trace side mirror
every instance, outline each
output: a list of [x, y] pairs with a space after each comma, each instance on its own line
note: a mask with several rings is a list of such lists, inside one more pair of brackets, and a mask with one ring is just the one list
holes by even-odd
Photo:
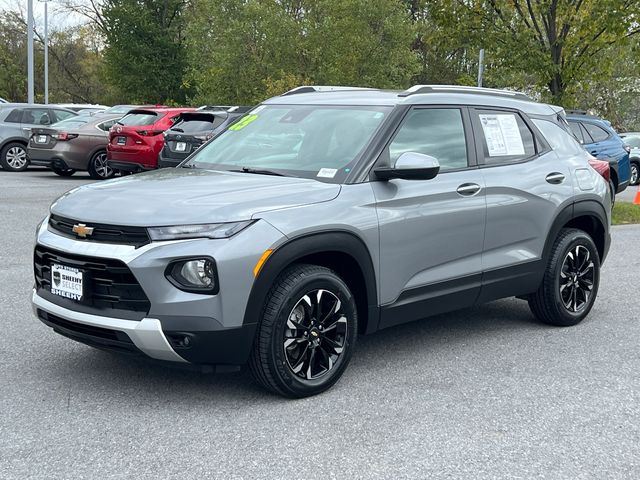
[[395, 178], [410, 180], [428, 180], [432, 179], [438, 174], [440, 167], [438, 160], [431, 156], [413, 152], [406, 152], [400, 155], [393, 167], [377, 167], [374, 171], [377, 178], [383, 180], [389, 180]]

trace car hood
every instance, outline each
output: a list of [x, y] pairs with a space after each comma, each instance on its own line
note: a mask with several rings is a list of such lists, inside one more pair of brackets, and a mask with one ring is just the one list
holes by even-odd
[[66, 193], [52, 204], [50, 213], [81, 221], [116, 225], [139, 226], [154, 226], [225, 222], [246, 220], [256, 216], [261, 212], [334, 200], [340, 191], [340, 185], [324, 183], [311, 179], [194, 169], [177, 168], [159, 170], [81, 186]]

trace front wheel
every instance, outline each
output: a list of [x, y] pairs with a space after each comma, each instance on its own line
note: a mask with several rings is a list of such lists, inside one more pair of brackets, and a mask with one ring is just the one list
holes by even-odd
[[337, 382], [349, 363], [357, 336], [357, 314], [355, 300], [348, 287], [336, 273], [327, 268], [313, 265], [296, 265], [284, 271], [278, 278], [268, 294], [249, 363], [251, 371], [258, 382], [268, 389], [287, 397], [298, 398], [314, 395], [326, 390]]
[[107, 153], [104, 151], [100, 151], [93, 155], [88, 165], [88, 173], [92, 179], [101, 180], [112, 178], [115, 174], [115, 170], [108, 165], [107, 158]]
[[528, 300], [530, 308], [535, 317], [545, 323], [558, 326], [570, 326], [578, 324], [587, 316], [594, 303], [599, 288], [600, 260], [597, 249], [591, 237], [582, 230], [574, 229], [563, 229], [555, 241], [547, 264], [542, 283], [534, 294], [530, 295]]

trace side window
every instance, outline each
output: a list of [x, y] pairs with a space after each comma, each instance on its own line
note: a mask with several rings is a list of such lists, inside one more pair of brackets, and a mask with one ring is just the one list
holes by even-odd
[[26, 124], [39, 125], [49, 125], [52, 123], [48, 109], [32, 108], [34, 109], [25, 109], [22, 121], [22, 123]]
[[600, 142], [606, 140], [609, 136], [608, 132], [602, 128], [596, 125], [589, 123], [584, 122], [583, 125], [587, 131], [591, 136], [595, 142]]
[[441, 167], [440, 171], [464, 168], [468, 166], [467, 149], [461, 110], [453, 108], [417, 108], [409, 112], [388, 148], [388, 152], [392, 166], [402, 153], [409, 152], [421, 153], [435, 157], [439, 162]]
[[64, 120], [71, 117], [76, 116], [72, 113], [67, 111], [61, 110], [53, 110], [54, 114], [58, 121]]
[[97, 128], [104, 131], [109, 131], [112, 126], [116, 124], [117, 119], [112, 119], [114, 120], [109, 120], [101, 123], [97, 125]]
[[23, 110], [18, 108], [17, 108], [13, 110], [6, 116], [5, 122], [10, 123], [21, 123], [22, 119]]
[[489, 110], [476, 110], [475, 114], [480, 128], [480, 135], [483, 147], [485, 164], [496, 164], [514, 162], [526, 159], [536, 154], [536, 147], [533, 133], [518, 113], [505, 111]]
[[583, 135], [583, 132], [578, 122], [569, 122], [570, 127], [572, 131], [580, 143], [585, 143], [585, 139]]
[[586, 151], [574, 137], [559, 126], [550, 121], [538, 119], [533, 119], [532, 121], [542, 134], [554, 151], [561, 155], [577, 155], [586, 156]]

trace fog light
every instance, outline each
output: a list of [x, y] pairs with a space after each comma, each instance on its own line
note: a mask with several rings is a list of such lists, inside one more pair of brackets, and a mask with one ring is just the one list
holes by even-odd
[[166, 276], [174, 285], [183, 290], [196, 293], [216, 293], [218, 288], [216, 274], [215, 262], [210, 258], [196, 258], [194, 259], [185, 259], [172, 262], [167, 269]]

